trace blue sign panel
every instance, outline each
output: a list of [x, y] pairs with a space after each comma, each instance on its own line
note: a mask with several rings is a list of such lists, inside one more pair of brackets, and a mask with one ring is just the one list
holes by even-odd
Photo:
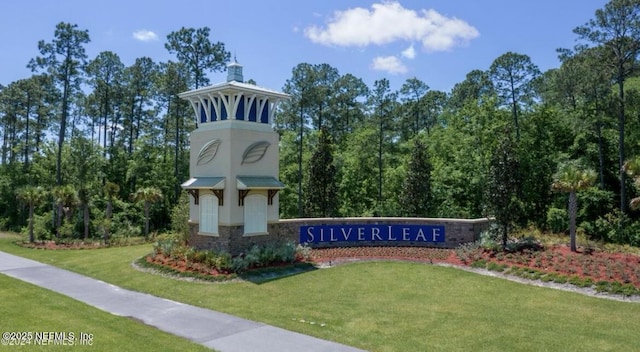
[[341, 225], [300, 226], [300, 243], [323, 243], [346, 242], [413, 242], [440, 243], [445, 241], [445, 229], [443, 225], [386, 225], [382, 224], [370, 225], [360, 225], [345, 224]]

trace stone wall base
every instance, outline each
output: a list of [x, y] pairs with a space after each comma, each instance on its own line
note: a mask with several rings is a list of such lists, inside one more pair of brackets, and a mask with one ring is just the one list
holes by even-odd
[[314, 244], [309, 245], [316, 248], [355, 246], [415, 246], [441, 248], [455, 248], [462, 244], [477, 241], [481, 232], [488, 229], [491, 221], [490, 219], [446, 219], [424, 218], [321, 218], [317, 219], [285, 219], [268, 225], [268, 234], [244, 236], [244, 226], [219, 226], [219, 236], [198, 235], [199, 223], [190, 223], [190, 230], [191, 234], [189, 244], [195, 248], [228, 252], [233, 255], [238, 255], [245, 252], [254, 245], [263, 245], [276, 241], [291, 241], [299, 244], [300, 226], [341, 225], [366, 225], [377, 224], [400, 225], [441, 225], [445, 227], [445, 241], [440, 243], [428, 242], [386, 242], [382, 241], [370, 242], [342, 242]]
[[297, 239], [289, 237], [283, 236], [279, 230], [279, 223], [268, 224], [268, 234], [252, 235], [244, 236], [244, 226], [219, 226], [219, 232], [218, 236], [198, 235], [199, 224], [195, 223], [190, 223], [190, 234], [189, 245], [197, 249], [203, 249], [228, 252], [233, 255], [238, 255], [245, 252], [250, 248], [255, 245], [261, 246], [276, 241], [295, 241], [297, 244]]

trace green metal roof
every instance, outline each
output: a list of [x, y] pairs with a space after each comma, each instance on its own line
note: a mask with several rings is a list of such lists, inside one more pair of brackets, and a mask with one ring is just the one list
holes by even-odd
[[194, 177], [183, 183], [181, 187], [185, 189], [225, 189], [225, 177]]
[[270, 176], [237, 176], [237, 188], [241, 190], [254, 189], [282, 189], [286, 186], [274, 177]]

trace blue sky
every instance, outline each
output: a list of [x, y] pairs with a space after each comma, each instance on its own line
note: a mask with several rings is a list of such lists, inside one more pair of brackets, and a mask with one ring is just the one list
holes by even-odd
[[[0, 2], [0, 84], [6, 85], [11, 82], [32, 75], [26, 66], [30, 58], [38, 56], [37, 44], [39, 40], [52, 41], [56, 23], [69, 22], [89, 31], [91, 41], [86, 48], [90, 59], [102, 51], [112, 51], [119, 55], [125, 65], [131, 65], [137, 57], [148, 56], [157, 62], [175, 60], [164, 48], [167, 34], [183, 27], [191, 28], [210, 27], [212, 42], [221, 41], [243, 66], [245, 79], [252, 78], [263, 87], [280, 90], [296, 65], [303, 62], [314, 64], [326, 63], [338, 69], [341, 74], [351, 73], [371, 87], [375, 80], [385, 78], [390, 80], [392, 89], [398, 89], [407, 78], [416, 77], [425, 82], [433, 89], [448, 91], [472, 69], [487, 70], [494, 59], [508, 51], [529, 55], [542, 71], [559, 66], [555, 49], [561, 47], [574, 47], [576, 38], [573, 29], [593, 18], [596, 9], [602, 8], [608, 2], [603, 0], [547, 0], [525, 1], [503, 0], [430, 0], [376, 1], [348, 0], [245, 0], [223, 1], [213, 0], [151, 1], [9, 0]], [[225, 81], [226, 73], [211, 73], [211, 83]]]

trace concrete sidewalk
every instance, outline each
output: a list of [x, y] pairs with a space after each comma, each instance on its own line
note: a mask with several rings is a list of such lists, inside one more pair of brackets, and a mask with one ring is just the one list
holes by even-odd
[[224, 352], [242, 351], [275, 352], [295, 351], [320, 352], [362, 351], [351, 347], [274, 327], [264, 324], [235, 317], [230, 315], [128, 290], [78, 274], [0, 251], [0, 273], [57, 292], [116, 315], [134, 318], [166, 332], [180, 336], [214, 349]]

